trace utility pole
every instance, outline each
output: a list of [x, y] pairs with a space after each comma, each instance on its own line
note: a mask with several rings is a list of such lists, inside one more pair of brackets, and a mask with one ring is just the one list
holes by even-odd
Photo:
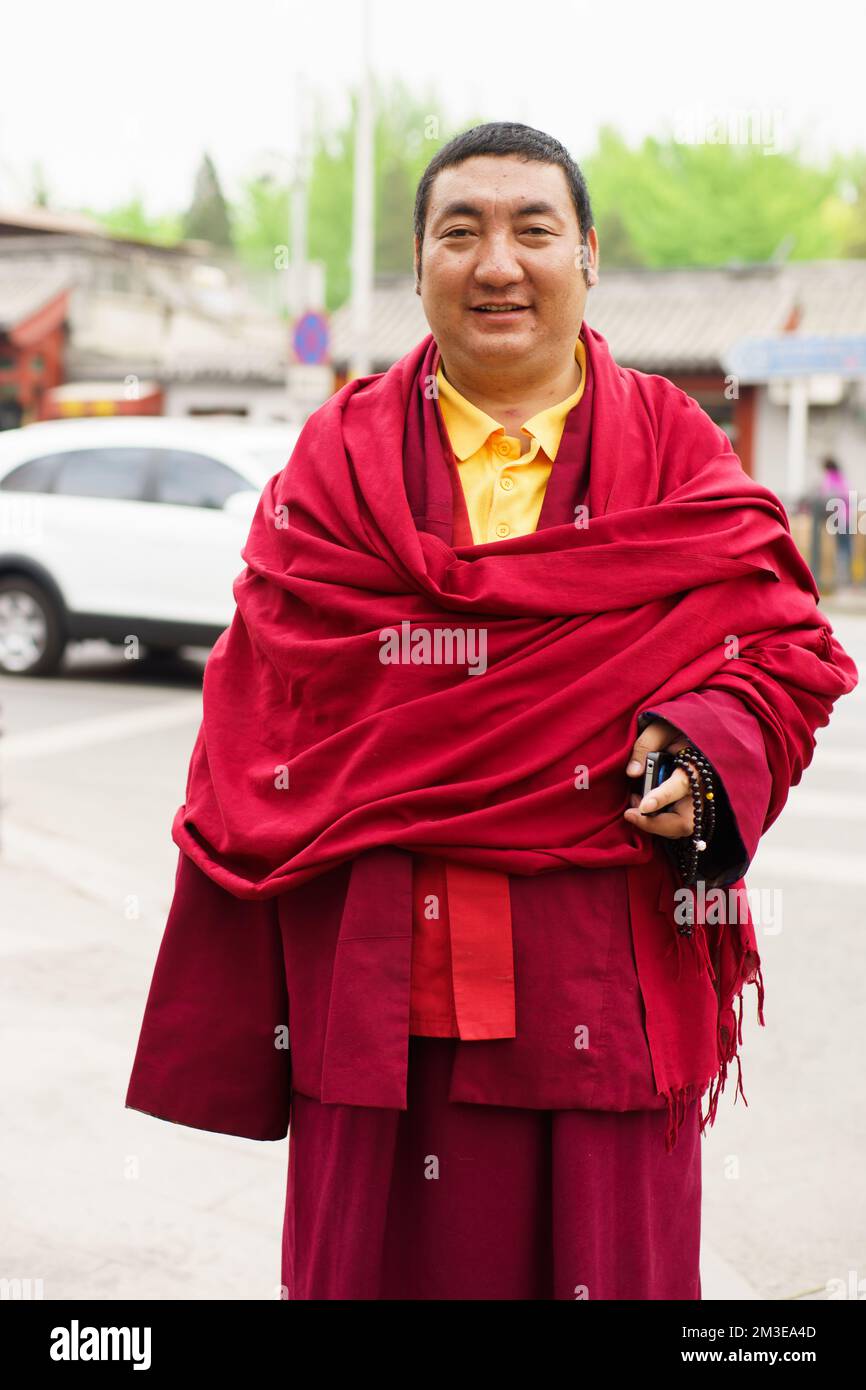
[[[291, 248], [290, 271], [287, 277], [287, 306], [289, 323], [293, 324], [306, 307], [307, 197], [308, 163], [308, 137], [305, 76], [299, 69], [295, 74], [293, 88], [295, 151], [291, 163], [292, 171], [288, 209], [289, 225], [287, 242]], [[291, 394], [292, 385], [290, 365], [288, 385]]]
[[325, 268], [323, 262], [308, 260], [308, 202], [312, 165], [312, 130], [310, 88], [301, 70], [294, 74], [294, 112], [295, 150], [291, 162], [289, 209], [290, 231], [287, 243], [291, 247], [287, 289], [288, 322], [294, 343], [288, 353], [287, 380], [287, 397], [292, 418], [302, 421], [326, 399], [332, 388], [332, 371], [326, 360], [308, 356], [304, 348], [299, 361], [295, 358], [294, 336], [297, 323], [309, 322], [311, 313], [324, 323], [325, 293]]
[[355, 139], [353, 210], [351, 321], [352, 325], [352, 352], [350, 364], [350, 377], [368, 376], [372, 369], [370, 349], [372, 309], [374, 244], [374, 99], [370, 55], [371, 0], [360, 0], [361, 38], [360, 49], [361, 63]]

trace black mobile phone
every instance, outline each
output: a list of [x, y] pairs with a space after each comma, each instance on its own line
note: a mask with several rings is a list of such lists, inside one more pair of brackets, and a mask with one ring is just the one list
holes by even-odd
[[[675, 765], [672, 755], [664, 752], [651, 752], [647, 755], [641, 796], [641, 800], [668, 778], [674, 769]], [[645, 814], [652, 816], [669, 811], [671, 807], [667, 806]]]

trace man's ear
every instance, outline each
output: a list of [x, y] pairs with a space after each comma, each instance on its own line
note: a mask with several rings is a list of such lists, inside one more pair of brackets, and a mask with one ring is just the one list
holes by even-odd
[[589, 289], [599, 283], [599, 250], [597, 233], [594, 226], [588, 230], [586, 244], [591, 254], [591, 262], [587, 266], [587, 281]]

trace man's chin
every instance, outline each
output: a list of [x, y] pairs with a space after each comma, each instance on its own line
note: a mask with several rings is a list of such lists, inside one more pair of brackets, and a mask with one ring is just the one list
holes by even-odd
[[528, 323], [515, 322], [500, 329], [491, 329], [483, 325], [470, 327], [466, 335], [466, 341], [471, 344], [473, 353], [480, 358], [487, 356], [498, 359], [506, 355], [526, 350], [537, 338]]

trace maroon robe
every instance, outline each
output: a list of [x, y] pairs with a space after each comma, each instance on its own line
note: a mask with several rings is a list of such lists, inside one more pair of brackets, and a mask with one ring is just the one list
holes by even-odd
[[409, 1061], [409, 1103], [406, 1111], [322, 1104], [294, 1095], [281, 1275], [286, 1297], [293, 1299], [410, 1300], [697, 1300], [702, 1296], [699, 1269], [701, 1182], [698, 1100], [690, 1102], [675, 1149], [668, 1155], [662, 1141], [666, 1116], [654, 1111], [534, 1110], [453, 1103], [448, 1098], [450, 1069], [457, 1040], [412, 1037]]
[[[396, 944], [393, 1009], [381, 995], [383, 942], [352, 910], [347, 890], [353, 875], [375, 870], [376, 855], [362, 857], [275, 899], [244, 903], [216, 885], [180, 851], [175, 891], [149, 994], [126, 1104], [176, 1123], [263, 1140], [284, 1138], [292, 1121], [281, 1277], [289, 1298], [698, 1299], [701, 1191], [698, 1102], [691, 1103], [673, 1153], [664, 1153], [665, 1099], [656, 1093], [631, 939], [625, 869], [572, 869], [533, 878], [509, 875], [515, 950], [517, 1037], [477, 1042], [412, 1038], [409, 1056], [407, 1110], [364, 1104], [363, 1045], [388, 1052], [398, 1070], [407, 1040], [399, 993], [408, 991], [411, 938]], [[718, 881], [740, 879], [758, 842], [770, 785], [756, 721], [732, 694], [711, 691], [682, 696], [644, 714], [672, 721], [704, 751], [720, 776], [720, 819], [714, 848]], [[356, 1086], [359, 1105], [321, 1104], [330, 1076]], [[392, 849], [405, 865], [404, 892], [411, 894], [411, 856]], [[444, 1177], [427, 1177], [429, 1155], [443, 1165]], [[279, 1046], [283, 1029], [291, 1036], [291, 1051]], [[585, 1028], [588, 1045], [577, 1047], [578, 1028]], [[479, 1190], [496, 1197], [479, 1207]]]
[[[378, 1053], [396, 1077], [405, 1065], [406, 1034], [400, 994], [408, 998], [411, 936], [397, 942], [376, 935], [376, 924], [354, 916], [349, 884], [374, 871], [379, 853], [395, 855], [405, 868], [402, 881], [408, 904], [411, 891], [411, 855], [392, 849], [361, 856], [287, 893], [256, 903], [240, 900], [215, 884], [179, 851], [175, 891], [151, 984], [126, 1101], [129, 1107], [194, 1127], [259, 1139], [281, 1139], [288, 1131], [290, 1089], [328, 1101], [330, 1086], [352, 1079], [358, 1104], [379, 1105], [377, 1080], [364, 1074], [362, 1062]], [[573, 868], [534, 877], [510, 875], [516, 982], [517, 1036], [513, 1039], [461, 1042], [455, 1051], [451, 1099], [532, 1108], [654, 1109], [665, 1104], [655, 1090], [630, 931], [624, 868]], [[736, 825], [724, 881], [737, 881], [756, 850], [770, 787], [756, 721], [732, 694], [710, 690], [661, 703], [646, 715], [669, 719], [706, 754], [727, 791]], [[275, 1046], [275, 1029], [288, 1027], [291, 1052]], [[589, 1046], [575, 1047], [575, 1029], [587, 1028]]]
[[[656, 1090], [632, 943], [625, 868], [571, 868], [535, 876], [509, 875], [515, 958], [517, 1037], [487, 1041], [407, 1039], [411, 931], [386, 936], [363, 910], [365, 883], [388, 861], [405, 902], [390, 920], [411, 923], [412, 855], [386, 846], [366, 853], [272, 899], [242, 902], [215, 884], [180, 852], [174, 896], [149, 995], [126, 1102], [129, 1107], [194, 1127], [262, 1139], [282, 1139], [295, 1113], [284, 1232], [283, 1277], [292, 1298], [367, 1298], [401, 1296], [577, 1297], [574, 1288], [586, 1285], [588, 1297], [697, 1298], [700, 1191], [697, 1102], [689, 1107], [680, 1142], [670, 1155], [663, 1146], [666, 1100]], [[733, 883], [742, 877], [758, 843], [772, 787], [758, 722], [733, 694], [709, 689], [680, 696], [641, 712], [641, 722], [666, 718], [700, 748], [717, 772], [721, 802], [709, 882]], [[459, 1189], [408, 1175], [428, 1125], [474, 1154], [475, 1179]], [[494, 1185], [505, 1206], [485, 1227], [474, 1221], [479, 1189]], [[436, 1193], [449, 1194], [453, 1242], [442, 1241]], [[532, 1258], [503, 1265], [504, 1253], [516, 1247], [534, 1250]], [[348, 1210], [339, 1194], [354, 1183], [359, 1201]], [[407, 1240], [420, 1257], [407, 1267]], [[483, 1260], [466, 1254], [481, 1245]], [[570, 486], [560, 469], [557, 486]]]

